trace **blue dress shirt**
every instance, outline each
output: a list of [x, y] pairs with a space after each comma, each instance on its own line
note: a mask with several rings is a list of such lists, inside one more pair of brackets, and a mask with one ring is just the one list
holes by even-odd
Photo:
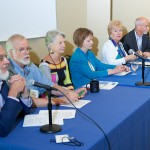
[[11, 67], [9, 67], [9, 72], [13, 72], [12, 67], [17, 75], [18, 74], [19, 74], [26, 79], [27, 87], [29, 89], [31, 89], [39, 91], [39, 94], [43, 94], [45, 91], [45, 89], [34, 86], [28, 85], [28, 81], [31, 79], [35, 80], [37, 82], [48, 85], [53, 87], [54, 83], [49, 80], [40, 70], [35, 64], [31, 63], [28, 65], [27, 65], [23, 68], [22, 68], [11, 59], [9, 59]]

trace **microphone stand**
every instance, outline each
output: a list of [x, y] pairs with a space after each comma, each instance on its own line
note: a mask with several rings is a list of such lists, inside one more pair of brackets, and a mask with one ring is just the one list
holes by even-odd
[[135, 85], [142, 86], [150, 86], [150, 82], [145, 82], [145, 59], [141, 58], [142, 60], [142, 81], [140, 82], [136, 82]]
[[51, 95], [51, 89], [49, 89], [48, 91], [47, 89], [48, 95], [48, 105], [47, 103], [48, 108], [49, 122], [50, 123], [42, 126], [41, 125], [40, 131], [46, 133], [54, 133], [58, 132], [62, 130], [61, 126], [56, 124], [52, 124], [52, 110]]

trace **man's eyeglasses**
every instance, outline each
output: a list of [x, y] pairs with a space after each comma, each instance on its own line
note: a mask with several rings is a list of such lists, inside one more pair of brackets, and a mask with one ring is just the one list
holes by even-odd
[[4, 61], [5, 58], [7, 58], [7, 55], [0, 55], [0, 62]]
[[32, 48], [30, 47], [26, 47], [28, 48], [19, 48], [18, 51], [22, 54], [23, 54], [27, 51], [28, 52], [30, 52]]

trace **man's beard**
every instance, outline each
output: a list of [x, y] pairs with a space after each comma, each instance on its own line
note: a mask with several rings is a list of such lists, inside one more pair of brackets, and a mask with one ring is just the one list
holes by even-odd
[[0, 68], [0, 79], [3, 80], [7, 80], [9, 76], [9, 72], [7, 70], [4, 74]]
[[18, 59], [16, 60], [24, 65], [28, 65], [30, 62], [30, 60], [24, 61], [26, 60], [20, 59]]
[[24, 65], [28, 65], [30, 62], [30, 57], [29, 55], [29, 59], [25, 61], [24, 58], [17, 59], [19, 58], [16, 57], [16, 53], [14, 52], [13, 51], [14, 58], [15, 60]]

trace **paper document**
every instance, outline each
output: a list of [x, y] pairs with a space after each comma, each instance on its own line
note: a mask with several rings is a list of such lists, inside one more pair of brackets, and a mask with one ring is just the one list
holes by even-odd
[[[99, 88], [103, 90], [110, 90], [114, 88], [116, 85], [117, 87], [118, 82], [104, 81], [99, 81]], [[88, 86], [84, 85], [83, 87], [88, 87], [86, 88], [90, 89], [90, 84], [86, 85]]]
[[[75, 118], [76, 110], [74, 109], [71, 109], [67, 110], [52, 110], [53, 113], [60, 114], [61, 113], [63, 119], [70, 119]], [[41, 110], [40, 109], [39, 114], [48, 114], [48, 110]]]
[[[145, 62], [145, 64], [146, 66], [150, 66], [150, 62]], [[142, 65], [142, 62], [138, 62], [139, 65]]]
[[69, 135], [67, 134], [63, 134], [65, 135], [55, 135], [56, 143], [59, 143], [70, 142], [69, 139]]
[[117, 86], [118, 84], [118, 82], [104, 81], [99, 81], [100, 85], [100, 89], [106, 90], [110, 90]]
[[132, 71], [127, 71], [129, 72], [125, 71], [117, 74], [113, 74], [115, 75], [118, 76], [124, 76], [131, 72]]
[[[48, 112], [47, 114], [46, 114], [40, 114], [26, 115], [24, 118], [23, 127], [40, 126], [45, 125], [45, 124], [49, 124]], [[63, 125], [63, 120], [61, 114], [58, 115], [57, 113], [52, 113], [52, 123], [55, 124]]]
[[71, 104], [64, 104], [66, 105], [62, 104], [61, 106], [70, 107], [74, 107], [75, 106], [77, 108], [81, 108], [90, 102], [92, 101], [90, 100], [81, 100], [73, 102], [74, 106], [70, 103]]

